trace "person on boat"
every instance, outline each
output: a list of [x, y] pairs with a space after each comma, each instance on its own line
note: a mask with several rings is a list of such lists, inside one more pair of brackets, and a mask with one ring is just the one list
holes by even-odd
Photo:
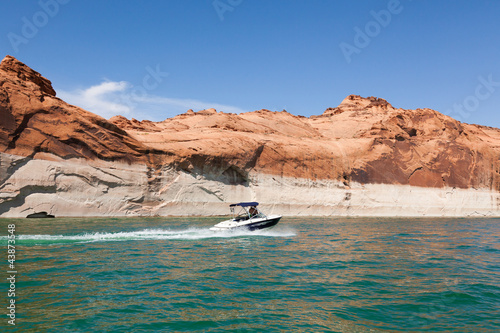
[[250, 218], [254, 217], [254, 216], [258, 215], [258, 212], [256, 208], [254, 207], [256, 206], [251, 206], [249, 210]]

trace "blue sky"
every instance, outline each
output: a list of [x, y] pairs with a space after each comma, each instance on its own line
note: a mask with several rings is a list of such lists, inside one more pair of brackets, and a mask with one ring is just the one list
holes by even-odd
[[335, 107], [349, 94], [383, 97], [394, 106], [408, 109], [429, 107], [465, 122], [500, 127], [500, 1], [442, 1], [392, 0], [387, 1], [269, 0], [188, 0], [164, 1], [27, 0], [5, 2], [0, 15], [0, 50], [17, 58], [49, 78], [61, 98], [108, 118], [116, 114], [159, 121], [191, 109], [198, 110], [210, 107], [227, 112], [253, 111], [263, 108], [280, 111], [285, 109], [293, 114], [307, 116], [321, 114], [327, 107]]

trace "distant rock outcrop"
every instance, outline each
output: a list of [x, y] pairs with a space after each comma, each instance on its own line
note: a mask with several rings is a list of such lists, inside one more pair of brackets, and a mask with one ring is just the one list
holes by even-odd
[[[229, 201], [269, 198], [267, 202], [314, 214], [314, 209], [332, 213], [353, 214], [353, 207], [369, 213], [379, 199], [367, 199], [367, 188], [376, 188], [380, 185], [419, 187], [437, 193], [444, 201], [432, 211], [438, 212], [454, 200], [455, 189], [464, 189], [459, 199], [475, 203], [466, 207], [472, 214], [483, 196], [465, 199], [470, 191], [485, 191], [488, 200], [477, 214], [495, 215], [499, 211], [497, 200], [500, 189], [500, 129], [462, 123], [431, 109], [408, 110], [396, 108], [381, 98], [350, 95], [337, 107], [327, 109], [323, 114], [309, 118], [293, 115], [285, 111], [277, 112], [262, 110], [239, 114], [218, 112], [214, 109], [188, 112], [159, 122], [143, 121], [117, 116], [108, 120], [58, 99], [50, 81], [14, 58], [7, 55], [0, 65], [0, 216], [26, 215], [42, 209], [59, 216], [71, 213], [71, 208], [80, 215], [147, 214], [178, 214], [182, 206], [196, 205], [192, 212], [210, 211], [206, 204], [212, 202], [224, 204]], [[399, 202], [396, 195], [384, 194], [386, 211], [407, 204]], [[287, 191], [290, 197], [273, 198], [272, 191]], [[84, 195], [85, 190], [93, 193], [91, 198]]]
[[27, 218], [55, 218], [55, 216], [47, 213], [48, 212], [35, 212], [37, 213], [32, 213], [28, 215], [27, 214]]

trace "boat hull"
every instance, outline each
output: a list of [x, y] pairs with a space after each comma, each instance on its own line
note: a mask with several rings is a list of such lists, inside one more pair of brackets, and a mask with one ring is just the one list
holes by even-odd
[[248, 220], [250, 221], [244, 221], [243, 223], [232, 220], [224, 221], [209, 229], [215, 231], [243, 230], [252, 231], [266, 229], [274, 227], [278, 223], [282, 216], [271, 216], [266, 219], [259, 219], [254, 221]]
[[281, 218], [282, 217], [276, 217], [278, 218], [274, 218], [264, 221], [252, 223], [246, 226], [247, 229], [251, 231], [264, 229], [273, 227], [274, 226], [278, 223]]

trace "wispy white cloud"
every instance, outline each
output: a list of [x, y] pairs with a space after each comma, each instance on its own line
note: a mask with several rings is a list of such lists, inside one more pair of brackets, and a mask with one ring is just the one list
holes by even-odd
[[57, 93], [58, 97], [59, 97], [67, 102], [83, 108], [107, 118], [119, 114], [130, 115], [133, 110], [125, 104], [116, 102], [121, 93], [125, 92], [130, 85], [124, 81], [119, 82], [105, 81], [100, 84], [84, 89], [79, 89], [72, 91], [59, 90]]
[[188, 109], [192, 109], [196, 111], [209, 108], [213, 108], [228, 113], [239, 113], [248, 111], [238, 107], [216, 103], [207, 102], [193, 99], [183, 99], [163, 97], [146, 93], [145, 90], [136, 89], [129, 83], [125, 81], [116, 82], [112, 81], [105, 81], [101, 83], [84, 89], [78, 89], [71, 91], [57, 90], [57, 96], [69, 103], [83, 108], [106, 118], [109, 118], [116, 115], [122, 115], [129, 118], [146, 119], [157, 121], [165, 119], [187, 111]]

